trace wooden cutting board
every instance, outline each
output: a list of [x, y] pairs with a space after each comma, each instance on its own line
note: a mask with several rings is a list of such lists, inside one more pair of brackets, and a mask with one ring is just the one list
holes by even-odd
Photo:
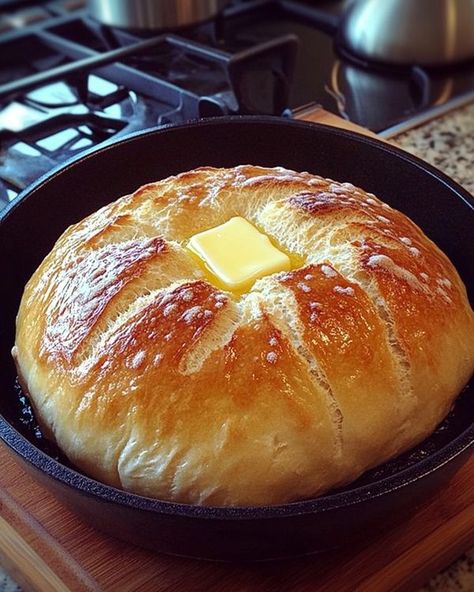
[[26, 591], [56, 592], [60, 591], [163, 592], [285, 592], [290, 590], [294, 592], [407, 592], [415, 590], [474, 543], [474, 457], [461, 469], [443, 490], [415, 510], [412, 516], [390, 530], [353, 547], [286, 561], [255, 563], [214, 563], [159, 555], [132, 546], [102, 534], [85, 524], [27, 475], [2, 444], [0, 450], [0, 561]]
[[[150, 592], [309, 592], [414, 592], [434, 574], [447, 565], [474, 543], [474, 457], [469, 461], [443, 490], [419, 507], [396, 527], [358, 545], [337, 551], [292, 560], [262, 563], [211, 563], [154, 554], [103, 535], [84, 523], [26, 474], [5, 446], [0, 445], [0, 562], [26, 591], [55, 592], [79, 591]], [[329, 124], [375, 136], [370, 132], [317, 108], [312, 107], [296, 116], [301, 119]]]

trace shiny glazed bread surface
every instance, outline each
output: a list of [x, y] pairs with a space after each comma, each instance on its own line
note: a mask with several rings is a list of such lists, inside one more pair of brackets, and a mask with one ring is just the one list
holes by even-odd
[[[441, 422], [474, 368], [474, 319], [462, 282], [450, 262], [411, 220], [361, 189], [309, 174], [247, 165], [228, 169], [202, 168], [144, 186], [67, 229], [26, 286], [18, 315], [16, 343], [13, 352], [22, 384], [30, 396], [43, 431], [88, 475], [126, 490], [166, 500], [212, 505], [256, 505], [280, 503], [317, 495], [356, 479], [362, 472], [398, 454], [424, 439]], [[184, 246], [191, 235], [223, 223], [236, 215], [248, 219], [302, 264], [297, 269], [259, 279], [248, 293], [235, 297], [211, 285]]]

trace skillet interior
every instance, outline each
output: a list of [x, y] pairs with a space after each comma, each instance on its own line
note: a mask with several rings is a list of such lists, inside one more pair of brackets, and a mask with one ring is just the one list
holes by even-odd
[[[357, 135], [322, 126], [263, 117], [212, 120], [140, 133], [109, 146], [89, 152], [38, 181], [2, 217], [0, 224], [0, 263], [4, 279], [1, 291], [1, 365], [0, 436], [32, 466], [40, 467], [40, 479], [49, 474], [46, 484], [63, 493], [77, 510], [77, 499], [69, 496], [63, 482], [89, 494], [93, 491], [112, 503], [154, 512], [201, 518], [256, 520], [321, 512], [333, 507], [347, 509], [362, 500], [369, 501], [408, 486], [415, 496], [414, 483], [443, 467], [472, 443], [474, 414], [472, 380], [448, 418], [434, 435], [413, 451], [372, 471], [341, 493], [310, 501], [280, 507], [231, 511], [210, 509], [204, 510], [159, 502], [144, 503], [144, 498], [116, 492], [113, 488], [102, 487], [70, 470], [58, 451], [35, 437], [34, 423], [27, 418], [18, 402], [18, 393], [14, 387], [15, 375], [9, 352], [14, 339], [14, 320], [24, 284], [60, 234], [67, 226], [107, 203], [147, 182], [203, 165], [226, 166], [248, 163], [305, 170], [358, 185], [409, 215], [452, 259], [468, 288], [474, 286], [474, 244], [471, 238], [474, 219], [474, 203], [467, 193], [435, 169], [400, 151]], [[315, 550], [338, 542], [321, 543], [321, 535], [301, 545], [293, 544], [294, 552]], [[249, 556], [278, 556], [293, 552], [287, 546], [280, 548], [254, 549]], [[190, 546], [155, 545], [160, 550], [196, 555]], [[222, 547], [221, 556], [243, 556], [244, 539], [239, 546], [235, 544], [227, 554]], [[200, 546], [199, 555], [219, 557], [218, 547], [208, 553]], [[96, 522], [97, 516], [86, 507], [85, 515]], [[36, 447], [62, 462], [57, 463], [38, 451]], [[383, 510], [372, 503], [374, 515]], [[130, 537], [126, 532], [118, 532], [119, 536]], [[130, 538], [141, 545], [146, 542]]]

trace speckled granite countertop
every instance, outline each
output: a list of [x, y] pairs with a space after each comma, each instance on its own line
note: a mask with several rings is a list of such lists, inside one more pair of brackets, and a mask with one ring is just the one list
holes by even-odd
[[395, 138], [396, 143], [406, 150], [429, 162], [444, 172], [466, 188], [474, 195], [474, 102], [465, 107], [459, 109], [431, 122], [403, 134]]
[[[395, 141], [404, 149], [429, 162], [450, 176], [474, 194], [474, 103], [452, 112], [427, 124], [396, 137]], [[419, 592], [474, 592], [474, 547], [445, 570], [431, 579]], [[0, 565], [0, 592], [18, 592], [19, 588], [4, 573]]]

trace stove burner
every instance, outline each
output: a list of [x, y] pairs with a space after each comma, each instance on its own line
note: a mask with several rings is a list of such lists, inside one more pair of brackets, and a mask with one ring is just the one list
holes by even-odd
[[174, 34], [164, 33], [143, 38], [135, 32], [106, 27], [90, 17], [86, 9], [86, 0], [53, 0], [41, 4], [35, 0], [0, 0], [0, 208], [36, 177], [80, 151], [134, 130], [208, 116], [232, 114], [262, 114], [295, 116], [310, 105], [317, 105], [377, 132], [401, 125], [403, 121], [467, 96], [474, 96], [474, 70], [472, 63], [443, 71], [426, 70], [418, 66], [389, 68], [371, 64], [335, 48], [335, 38], [341, 16], [353, 0], [320, 0], [312, 4], [296, 0], [229, 0], [223, 13], [210, 21]]
[[51, 19], [47, 28], [31, 27], [22, 34], [10, 35], [0, 52], [0, 125], [0, 177], [4, 183], [0, 199], [10, 199], [41, 174], [85, 148], [96, 145], [104, 140], [147, 127], [199, 117], [232, 113], [256, 113], [281, 114], [288, 105], [298, 40], [289, 33], [269, 40], [234, 45], [233, 49], [219, 47], [219, 28], [215, 22], [189, 32], [187, 38], [164, 34], [141, 41], [125, 32], [110, 30], [86, 19], [68, 18]]

